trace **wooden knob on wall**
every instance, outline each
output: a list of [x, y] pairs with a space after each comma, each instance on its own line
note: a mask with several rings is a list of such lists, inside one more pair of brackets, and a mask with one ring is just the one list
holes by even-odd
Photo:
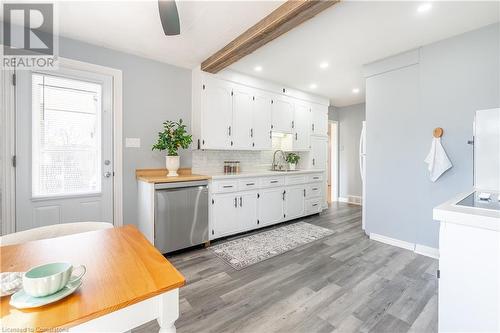
[[442, 128], [438, 127], [433, 130], [433, 135], [435, 138], [439, 138], [443, 136], [444, 130]]

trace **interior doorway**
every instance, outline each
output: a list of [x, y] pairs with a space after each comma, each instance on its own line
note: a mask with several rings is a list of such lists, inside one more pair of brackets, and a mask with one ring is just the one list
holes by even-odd
[[339, 172], [338, 168], [339, 164], [338, 151], [338, 139], [339, 141], [338, 121], [329, 120], [328, 129], [328, 192], [327, 197], [328, 203], [338, 201], [339, 187], [339, 183], [338, 178]]

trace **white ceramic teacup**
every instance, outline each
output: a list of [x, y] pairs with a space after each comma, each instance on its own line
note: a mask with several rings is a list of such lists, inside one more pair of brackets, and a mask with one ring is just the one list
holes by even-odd
[[[74, 282], [82, 278], [86, 272], [86, 268], [83, 265], [75, 267], [69, 263], [60, 262], [62, 263], [53, 263], [37, 266], [32, 268], [23, 274], [23, 288], [26, 293], [27, 294], [34, 297], [41, 297], [53, 294], [65, 287], [70, 282]], [[77, 269], [83, 270], [80, 274], [70, 279], [72, 272]]]

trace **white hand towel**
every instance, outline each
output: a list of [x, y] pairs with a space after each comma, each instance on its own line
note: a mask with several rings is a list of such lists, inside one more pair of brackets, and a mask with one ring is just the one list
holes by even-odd
[[447, 155], [441, 143], [441, 138], [434, 138], [431, 147], [430, 151], [428, 155], [424, 161], [428, 164], [429, 175], [430, 181], [434, 182], [446, 171], [452, 167], [452, 164]]

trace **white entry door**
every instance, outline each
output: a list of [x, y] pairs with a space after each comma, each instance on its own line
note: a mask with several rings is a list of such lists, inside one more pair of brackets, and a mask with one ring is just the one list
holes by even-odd
[[113, 223], [113, 133], [112, 76], [67, 69], [60, 69], [56, 71], [45, 72], [17, 71], [16, 77], [16, 231], [60, 223], [91, 221], [100, 221]]

